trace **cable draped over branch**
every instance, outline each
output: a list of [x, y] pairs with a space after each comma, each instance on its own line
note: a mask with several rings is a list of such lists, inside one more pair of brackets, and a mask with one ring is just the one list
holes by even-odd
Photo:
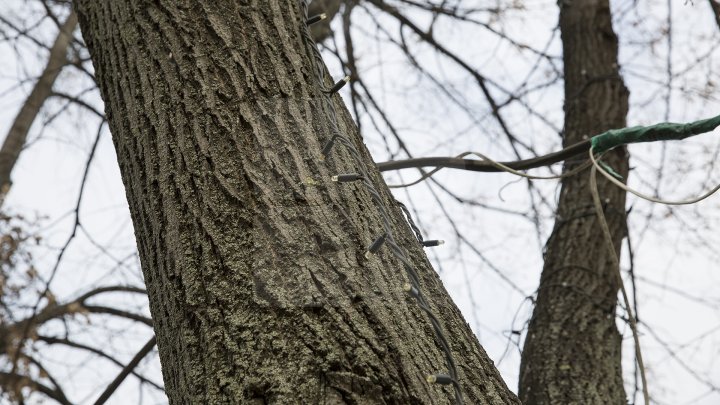
[[[569, 146], [561, 150], [534, 158], [499, 163], [515, 170], [524, 170], [551, 165], [585, 153], [592, 147], [594, 152], [601, 153], [622, 145], [634, 143], [670, 140], [681, 140], [688, 137], [712, 131], [720, 125], [720, 115], [714, 117], [689, 123], [661, 123], [649, 126], [640, 126], [609, 130], [584, 141]], [[502, 172], [506, 170], [498, 166], [496, 162], [489, 160], [464, 159], [456, 157], [425, 157], [402, 160], [382, 162], [376, 164], [380, 172], [412, 168], [433, 167], [458, 169], [481, 172]]]

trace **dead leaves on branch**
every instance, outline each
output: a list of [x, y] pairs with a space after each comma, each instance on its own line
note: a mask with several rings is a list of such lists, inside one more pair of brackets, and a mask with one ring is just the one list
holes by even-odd
[[[32, 393], [39, 393], [63, 404], [69, 404], [60, 384], [48, 372], [40, 360], [38, 344], [43, 345], [59, 344], [79, 350], [84, 350], [105, 358], [114, 359], [109, 353], [111, 348], [97, 348], [72, 342], [65, 337], [61, 338], [51, 337], [60, 329], [51, 321], [60, 321], [66, 332], [74, 325], [91, 326], [93, 313], [122, 318], [152, 326], [152, 321], [148, 317], [118, 308], [95, 303], [97, 297], [111, 292], [146, 294], [143, 288], [128, 286], [111, 286], [94, 288], [74, 298], [60, 302], [50, 290], [37, 267], [32, 252], [42, 240], [37, 234], [37, 220], [31, 221], [19, 215], [0, 214], [0, 391], [13, 403], [23, 403]], [[32, 310], [32, 302], [39, 302], [36, 310]]]

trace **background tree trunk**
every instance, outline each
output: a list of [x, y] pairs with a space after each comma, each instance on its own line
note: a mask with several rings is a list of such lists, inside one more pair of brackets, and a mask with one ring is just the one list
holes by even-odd
[[[342, 145], [336, 146], [332, 158], [322, 161], [320, 151], [329, 134], [318, 83], [313, 80], [310, 51], [300, 35], [305, 26], [296, 2], [280, 0], [245, 2], [232, 1], [107, 1], [79, 0], [75, 2], [83, 34], [90, 49], [113, 136], [130, 207], [157, 337], [166, 388], [171, 403], [450, 403], [451, 389], [425, 383], [425, 375], [447, 370], [426, 317], [402, 290], [405, 278], [401, 265], [386, 250], [368, 260], [363, 257], [365, 246], [381, 233], [380, 217], [366, 190], [359, 185], [331, 183], [331, 175], [356, 171]], [[516, 397], [509, 391], [442, 286], [385, 187], [344, 106], [336, 96], [341, 130], [354, 140], [393, 215], [396, 238], [407, 249], [421, 277], [429, 304], [440, 317], [455, 356], [467, 403], [517, 403]]]
[[30, 128], [45, 102], [52, 93], [52, 88], [63, 67], [67, 64], [67, 53], [72, 40], [72, 34], [77, 25], [77, 17], [74, 12], [71, 12], [64, 23], [60, 28], [57, 36], [49, 52], [47, 64], [11, 125], [0, 149], [0, 207], [3, 203], [5, 198], [11, 186], [11, 174], [25, 144]]
[[[546, 246], [545, 259], [536, 304], [527, 335], [521, 362], [520, 397], [524, 404], [627, 404], [621, 370], [621, 337], [614, 322], [618, 290], [617, 269], [612, 263], [596, 217], [589, 188], [589, 173], [563, 179], [555, 226]], [[565, 114], [564, 145], [569, 145], [609, 129], [625, 127], [628, 107], [628, 92], [620, 76], [617, 59], [618, 43], [612, 27], [608, 0], [574, 0], [560, 2], [560, 23], [563, 44], [565, 87]], [[598, 186], [617, 253], [626, 230], [625, 192], [600, 178]], [[628, 175], [628, 155], [623, 147], [606, 154], [605, 161], [624, 177]], [[576, 167], [577, 163], [567, 162], [564, 170]]]
[[720, 2], [717, 1], [719, 0], [709, 0], [709, 2], [715, 18], [715, 20], [719, 28], [720, 28]]

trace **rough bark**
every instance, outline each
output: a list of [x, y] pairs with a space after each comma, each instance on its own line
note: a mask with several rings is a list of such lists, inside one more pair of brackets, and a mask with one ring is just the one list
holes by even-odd
[[[310, 52], [301, 35], [305, 25], [296, 2], [283, 0], [241, 1], [109, 1], [79, 0], [75, 2], [83, 34], [90, 49], [114, 141], [134, 225], [156, 333], [167, 394], [172, 404], [283, 403], [449, 403], [453, 398], [450, 388], [426, 384], [425, 375], [447, 369], [426, 317], [401, 289], [405, 279], [401, 266], [386, 250], [367, 260], [363, 251], [381, 229], [377, 210], [363, 187], [330, 182], [331, 175], [355, 171], [342, 145], [336, 146], [331, 158], [322, 161], [320, 151], [328, 136], [321, 92], [312, 75]], [[396, 207], [391, 208], [397, 241], [407, 248], [422, 278], [423, 287], [450, 340], [467, 403], [517, 403], [517, 398], [509, 391], [443, 287]], [[342, 130], [355, 141], [388, 207], [392, 200], [340, 99], [335, 99]]]
[[[615, 316], [618, 288], [617, 269], [612, 263], [597, 221], [588, 185], [589, 175], [587, 171], [580, 175], [567, 178], [562, 181], [558, 210], [553, 231], [546, 245], [543, 268], [534, 311], [529, 327], [522, 356], [519, 394], [524, 404], [627, 404], [621, 370], [621, 337], [616, 327]], [[612, 28], [610, 8], [607, 0], [575, 0], [560, 2], [560, 16], [565, 72], [565, 118], [564, 145], [570, 145], [607, 129], [624, 127], [628, 106], [628, 92], [619, 74], [617, 59], [618, 40]], [[617, 253], [626, 230], [625, 193], [602, 178], [598, 186]], [[605, 161], [626, 178], [628, 171], [628, 152], [623, 147], [606, 155]]]
[[72, 33], [77, 25], [77, 17], [74, 12], [71, 12], [62, 26], [50, 50], [47, 64], [11, 125], [0, 149], [0, 207], [11, 185], [11, 173], [25, 144], [26, 139], [31, 126], [46, 100], [51, 96], [54, 82], [67, 62], [67, 51], [72, 39]]

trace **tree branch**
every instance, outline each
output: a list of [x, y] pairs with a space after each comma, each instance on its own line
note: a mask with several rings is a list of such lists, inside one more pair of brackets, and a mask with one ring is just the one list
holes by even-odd
[[[375, 164], [381, 172], [411, 168], [428, 167], [439, 167], [450, 168], [481, 172], [497, 172], [504, 171], [492, 163], [488, 161], [450, 157], [425, 157], [402, 160], [382, 162]], [[592, 142], [588, 139], [565, 148], [559, 151], [551, 153], [534, 158], [500, 163], [515, 170], [525, 170], [554, 164], [565, 160], [571, 157], [586, 153]]]
[[[111, 362], [120, 367], [126, 367], [120, 361], [101, 350], [84, 344], [65, 339], [47, 336], [39, 336], [38, 340], [50, 345], [55, 344], [59, 344], [74, 348], [76, 349], [85, 350], [95, 354]], [[132, 374], [142, 382], [148, 384], [161, 391], [164, 391], [163, 386], [152, 381], [137, 372], [133, 370]]]
[[[19, 375], [14, 373], [0, 372], [0, 387], [3, 387], [11, 393], [18, 391], [22, 388], [28, 388], [32, 391], [41, 393], [63, 405], [72, 405], [62, 393], [57, 390], [47, 386], [28, 377], [23, 375]], [[21, 399], [18, 403], [24, 403]]]
[[156, 343], [156, 338], [154, 335], [141, 349], [111, 383], [96, 401], [94, 405], [101, 405], [105, 403], [129, 374], [135, 369], [140, 362], [152, 349]]

